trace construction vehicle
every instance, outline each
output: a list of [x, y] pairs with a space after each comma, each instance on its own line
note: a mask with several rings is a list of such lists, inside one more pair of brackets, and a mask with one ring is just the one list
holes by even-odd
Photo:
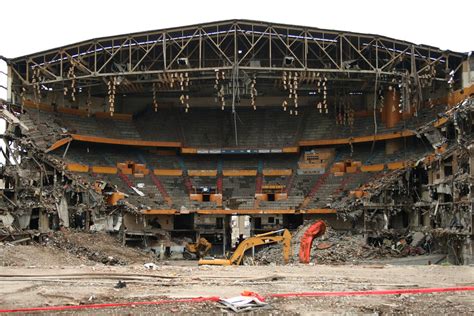
[[212, 243], [211, 243], [206, 239], [202, 237], [201, 236], [196, 243], [190, 243], [186, 244], [185, 249], [183, 256], [187, 259], [199, 259], [204, 257], [208, 254], [212, 247]]
[[291, 233], [286, 229], [279, 230], [256, 235], [248, 238], [241, 242], [236, 249], [230, 258], [230, 259], [199, 259], [199, 265], [233, 265], [231, 264], [240, 265], [242, 262], [246, 251], [255, 247], [256, 246], [265, 245], [275, 243], [281, 243], [283, 246], [283, 258], [286, 265], [289, 261], [289, 259], [291, 252]]
[[322, 220], [318, 220], [311, 225], [304, 233], [300, 240], [299, 258], [301, 263], [309, 264], [311, 257], [311, 250], [314, 239], [321, 236], [325, 233], [326, 229], [326, 223]]

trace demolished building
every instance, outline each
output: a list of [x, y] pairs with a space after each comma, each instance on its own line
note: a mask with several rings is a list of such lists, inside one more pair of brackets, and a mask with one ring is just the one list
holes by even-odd
[[474, 174], [472, 132], [474, 61], [470, 55], [407, 42], [381, 36], [244, 20], [233, 20], [94, 39], [8, 60], [8, 99], [2, 102], [1, 115], [6, 122], [2, 191], [0, 214], [0, 232], [4, 239], [65, 228], [116, 232], [129, 244], [142, 244], [163, 254], [180, 253], [183, 241], [196, 241], [203, 236], [213, 244], [212, 254], [225, 254], [239, 236], [266, 232], [282, 228], [294, 229], [309, 220], [324, 219], [334, 229], [363, 233], [368, 243], [382, 243], [384, 234], [398, 232], [418, 232], [436, 239], [454, 264], [472, 263], [472, 178]]

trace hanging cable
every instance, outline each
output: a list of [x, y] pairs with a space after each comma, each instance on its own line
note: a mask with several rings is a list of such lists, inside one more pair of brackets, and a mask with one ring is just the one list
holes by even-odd
[[373, 154], [373, 150], [374, 150], [377, 132], [378, 131], [377, 120], [376, 108], [377, 102], [377, 94], [379, 75], [380, 75], [378, 70], [377, 69], [376, 74], [374, 88], [373, 110], [374, 130], [374, 137], [373, 142], [371, 148], [371, 155]]
[[232, 70], [232, 110], [234, 129], [235, 145], [238, 146], [238, 139], [237, 120], [237, 115], [235, 107], [236, 104], [239, 100], [239, 71], [237, 63], [234, 63]]

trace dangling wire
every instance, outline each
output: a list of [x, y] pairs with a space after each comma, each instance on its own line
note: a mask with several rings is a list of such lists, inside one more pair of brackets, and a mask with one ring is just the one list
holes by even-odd
[[380, 76], [379, 71], [376, 71], [376, 74], [374, 88], [374, 93], [373, 110], [374, 130], [374, 137], [371, 148], [371, 154], [372, 156], [373, 152], [375, 146], [376, 136], [378, 131], [377, 120], [376, 106], [377, 104], [377, 93], [379, 77]]
[[154, 111], [157, 112], [158, 110], [157, 93], [157, 83], [153, 83], [152, 90], [153, 88], [153, 103]]
[[109, 108], [110, 116], [112, 116], [114, 115], [115, 107], [114, 109], [115, 101], [116, 88], [117, 82], [117, 78], [115, 77], [111, 77], [113, 78], [110, 78], [107, 84], [108, 86], [108, 94]]

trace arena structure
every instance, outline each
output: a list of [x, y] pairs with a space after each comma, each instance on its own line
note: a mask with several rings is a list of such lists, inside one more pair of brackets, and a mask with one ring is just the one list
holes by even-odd
[[469, 55], [381, 36], [248, 20], [232, 20], [93, 39], [8, 60], [8, 100], [4, 102], [2, 115], [9, 125], [4, 137], [8, 145], [3, 153], [7, 160], [3, 168], [2, 223], [5, 234], [23, 234], [29, 230], [42, 232], [67, 227], [120, 232], [125, 244], [142, 243], [162, 254], [179, 254], [182, 240], [195, 240], [202, 236], [213, 243], [213, 254], [222, 254], [229, 250], [238, 237], [285, 228], [294, 229], [307, 220], [322, 218], [335, 229], [365, 233], [368, 240], [376, 238], [384, 231], [444, 230], [440, 238], [455, 242], [458, 247], [446, 247], [460, 263], [468, 263], [472, 256], [472, 202], [471, 181], [473, 173], [472, 127], [473, 59]]

